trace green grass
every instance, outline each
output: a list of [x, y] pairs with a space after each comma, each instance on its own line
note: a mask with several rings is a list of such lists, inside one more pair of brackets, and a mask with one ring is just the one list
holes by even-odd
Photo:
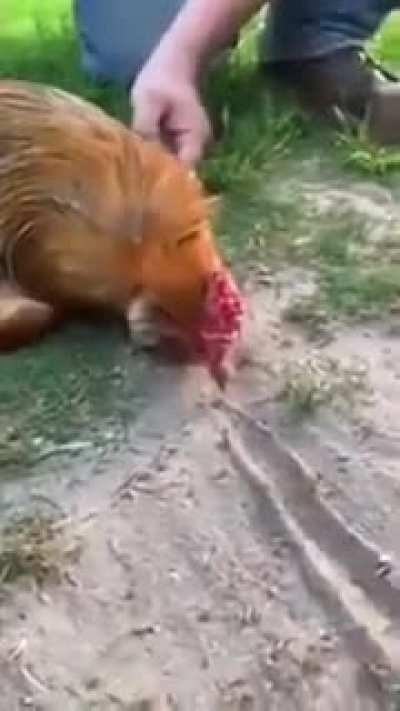
[[392, 304], [397, 303], [400, 297], [400, 267], [397, 254], [400, 248], [400, 239], [396, 229], [382, 242], [374, 244], [371, 238], [371, 227], [363, 217], [350, 211], [343, 213], [328, 213], [324, 218], [302, 243], [302, 247], [298, 255], [298, 261], [306, 267], [311, 265], [317, 275], [317, 292], [313, 296], [294, 301], [286, 311], [286, 318], [290, 321], [305, 324], [310, 335], [318, 335], [319, 331], [325, 327], [327, 318], [339, 315], [351, 318], [373, 318], [388, 312]]
[[0, 77], [10, 77], [43, 82], [56, 85], [81, 95], [99, 104], [111, 113], [125, 120], [128, 116], [128, 102], [124, 91], [120, 87], [109, 85], [98, 85], [88, 79], [81, 70], [77, 44], [72, 19], [71, 2], [66, 0], [26, 0], [16, 3], [11, 0], [3, 0], [0, 10], [0, 30], [1, 48]]
[[382, 62], [395, 71], [400, 67], [400, 11], [395, 11], [386, 20], [374, 39], [371, 44], [372, 50], [374, 55], [377, 60]]
[[330, 311], [346, 313], [351, 316], [363, 314], [365, 316], [375, 316], [400, 296], [400, 266], [386, 262], [377, 265], [377, 249], [371, 249], [370, 243], [366, 236], [367, 228], [362, 218], [356, 218], [351, 213], [339, 218], [331, 215], [327, 224], [322, 225], [311, 245], [314, 258], [318, 260], [319, 266], [321, 295]]
[[126, 438], [127, 427], [133, 423], [136, 413], [143, 404], [143, 382], [149, 366], [144, 359], [132, 358], [130, 347], [119, 331], [110, 324], [97, 328], [87, 324], [74, 324], [59, 334], [55, 334], [32, 348], [23, 349], [16, 353], [1, 356], [0, 365], [0, 470], [2, 478], [25, 475], [37, 464], [54, 462], [52, 453], [63, 452], [63, 445], [74, 442], [79, 453], [81, 442], [83, 453], [89, 452], [92, 457], [99, 448], [107, 445], [118, 446]]
[[287, 362], [282, 372], [283, 379], [282, 386], [277, 399], [286, 405], [289, 411], [297, 418], [312, 417], [322, 407], [330, 405], [342, 411], [352, 409], [360, 396], [368, 394], [369, 388], [363, 368], [354, 364], [343, 363], [333, 358], [311, 355], [299, 361]]
[[81, 543], [78, 527], [75, 531], [71, 530], [71, 521], [65, 518], [57, 519], [38, 513], [28, 517], [16, 518], [1, 529], [0, 536], [0, 581], [1, 585], [11, 584], [22, 578], [33, 580], [38, 586], [42, 586], [46, 583], [60, 583], [63, 579], [71, 565], [78, 560], [81, 552]]
[[12, 0], [2, 0], [0, 11], [0, 18], [2, 30], [2, 35], [19, 36], [25, 36], [34, 34], [36, 21], [42, 21], [45, 17], [46, 24], [50, 27], [56, 25], [61, 17], [71, 16], [71, 3], [65, 0], [28, 0], [19, 0], [17, 4]]

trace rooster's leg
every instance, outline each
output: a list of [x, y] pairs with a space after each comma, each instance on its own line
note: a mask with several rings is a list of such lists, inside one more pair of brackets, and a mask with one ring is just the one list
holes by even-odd
[[55, 320], [55, 314], [53, 308], [47, 304], [27, 297], [13, 284], [6, 282], [0, 283], [0, 350], [10, 350], [26, 344], [37, 339], [52, 326]]

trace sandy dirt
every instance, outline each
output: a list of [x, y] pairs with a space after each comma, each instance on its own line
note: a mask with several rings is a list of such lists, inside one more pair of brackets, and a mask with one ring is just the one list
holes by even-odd
[[[278, 279], [264, 271], [252, 276], [247, 289], [250, 307], [246, 338], [249, 357], [222, 399], [201, 371], [155, 365], [147, 405], [130, 429], [128, 444], [100, 460], [75, 458], [66, 477], [35, 479], [35, 497], [46, 495], [72, 517], [67, 534], [80, 542], [80, 554], [61, 584], [48, 584], [40, 591], [29, 581], [0, 589], [0, 710], [81, 711], [86, 709], [144, 711], [343, 711], [396, 711], [400, 706], [397, 681], [400, 676], [400, 520], [397, 512], [400, 501], [400, 340], [395, 323], [335, 329], [335, 336], [311, 345], [297, 327], [286, 324], [281, 315], [294, 283], [303, 283], [303, 275], [291, 271]], [[341, 362], [361, 364], [369, 387], [355, 395], [353, 405], [324, 407], [316, 417], [293, 417], [279, 398], [286, 365], [330, 356]]]

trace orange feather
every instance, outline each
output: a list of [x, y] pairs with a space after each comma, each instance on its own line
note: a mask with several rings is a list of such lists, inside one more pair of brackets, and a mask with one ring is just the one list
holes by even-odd
[[[0, 290], [0, 346], [32, 340], [43, 332], [46, 312], [49, 323], [70, 313], [89, 308], [111, 309], [133, 322], [136, 304], [141, 303], [165, 314], [181, 333], [190, 337], [204, 307], [208, 278], [224, 268], [209, 225], [209, 202], [198, 180], [160, 145], [146, 141], [88, 102], [56, 89], [24, 82], [0, 81], [0, 280], [6, 288], [8, 302]], [[13, 328], [10, 328], [10, 293], [14, 299]], [[36, 329], [34, 323], [41, 305], [42, 318]], [[25, 308], [18, 309], [19, 300], [24, 300]], [[27, 299], [31, 301], [31, 308], [26, 309]]]

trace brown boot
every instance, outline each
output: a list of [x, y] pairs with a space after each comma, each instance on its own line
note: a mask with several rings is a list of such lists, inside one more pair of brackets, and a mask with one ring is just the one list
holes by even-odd
[[373, 140], [382, 145], [390, 146], [388, 145], [400, 144], [400, 83], [380, 81], [376, 81], [374, 85], [368, 105], [365, 122], [368, 134]]
[[400, 143], [400, 82], [395, 77], [379, 67], [371, 60], [362, 56], [357, 47], [347, 47], [325, 56], [307, 60], [281, 62], [267, 65], [264, 70], [271, 78], [275, 87], [284, 86], [294, 92], [299, 102], [304, 108], [321, 117], [332, 121], [337, 125], [359, 126], [365, 123], [372, 138], [383, 144]]

